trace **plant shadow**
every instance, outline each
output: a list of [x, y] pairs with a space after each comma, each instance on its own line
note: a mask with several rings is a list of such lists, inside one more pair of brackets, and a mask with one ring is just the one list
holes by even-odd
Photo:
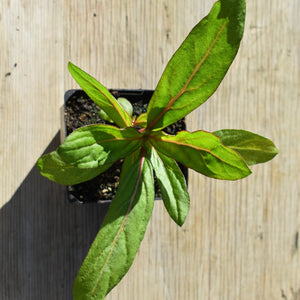
[[[68, 203], [66, 199], [66, 188], [48, 180], [41, 176], [37, 168], [33, 167], [18, 189], [7, 204], [0, 209], [0, 263], [1, 267], [0, 276], [0, 299], [23, 299], [72, 299], [72, 288], [73, 282], [93, 240], [99, 230], [110, 204], [98, 204], [76, 205]], [[48, 153], [56, 149], [60, 142], [58, 132], [44, 152]]]

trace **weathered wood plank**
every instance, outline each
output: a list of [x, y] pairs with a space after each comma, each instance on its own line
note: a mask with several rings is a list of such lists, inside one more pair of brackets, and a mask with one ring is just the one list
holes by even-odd
[[[105, 211], [99, 207], [73, 207], [65, 202], [63, 188], [40, 177], [33, 165], [42, 152], [58, 145], [57, 134], [60, 124], [59, 108], [62, 103], [64, 91], [77, 86], [67, 71], [67, 62], [71, 60], [109, 87], [130, 88], [154, 88], [168, 60], [190, 30], [210, 10], [213, 0], [199, 1], [141, 1], [135, 0], [69, 1], [3, 0], [0, 4], [0, 78], [0, 163], [1, 167], [0, 210], [0, 299], [71, 299], [72, 284], [77, 271], [102, 221]], [[134, 263], [128, 274], [106, 299], [300, 299], [300, 274], [299, 233], [300, 229], [299, 180], [298, 171], [300, 158], [298, 138], [299, 126], [299, 52], [300, 46], [298, 18], [300, 13], [299, 0], [248, 1], [246, 30], [240, 51], [226, 78], [212, 99], [190, 115], [188, 121], [190, 129], [216, 130], [222, 128], [244, 128], [272, 138], [280, 150], [279, 156], [271, 163], [254, 167], [251, 177], [238, 182], [214, 181], [190, 171], [191, 210], [185, 225], [179, 229], [168, 216], [161, 203], [157, 202], [144, 240]]]
[[4, 205], [13, 194], [29, 172], [37, 159], [45, 149], [59, 129], [59, 115], [56, 108], [62, 103], [64, 66], [63, 54], [62, 15], [62, 4], [58, 1], [45, 2], [31, 1], [11, 1], [5, 0], [0, 2], [0, 10], [1, 62], [0, 66], [1, 90], [0, 126], [1, 142], [1, 154], [0, 159], [1, 169], [5, 171], [5, 175], [1, 179], [0, 204]]

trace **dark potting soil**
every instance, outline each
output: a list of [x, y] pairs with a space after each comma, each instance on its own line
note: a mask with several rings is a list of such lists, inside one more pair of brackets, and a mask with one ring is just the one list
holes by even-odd
[[[115, 195], [119, 185], [119, 181], [123, 160], [123, 159], [113, 164], [109, 169], [88, 181], [68, 187], [69, 195], [69, 200], [72, 202], [80, 202], [84, 203], [95, 202], [106, 202], [111, 200]], [[100, 109], [81, 89], [72, 93], [70, 97], [66, 99], [64, 111], [64, 115], [66, 127], [66, 134], [68, 135], [76, 129], [91, 124], [112, 124], [100, 118], [99, 113]], [[152, 91], [145, 91], [115, 90], [111, 90], [111, 92], [116, 98], [120, 97], [124, 97], [131, 101], [133, 106], [133, 114], [137, 116], [147, 111], [148, 103], [152, 95]], [[173, 134], [186, 129], [186, 125], [184, 119], [183, 119], [165, 128], [164, 131], [169, 134]], [[155, 180], [155, 194], [156, 198], [161, 197], [158, 183]], [[184, 166], [180, 165], [179, 166], [187, 179], [187, 170]]]

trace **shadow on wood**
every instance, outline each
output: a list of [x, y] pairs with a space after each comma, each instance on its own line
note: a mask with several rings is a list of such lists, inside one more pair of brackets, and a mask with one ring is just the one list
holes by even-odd
[[[100, 227], [109, 205], [90, 204], [81, 206], [68, 203], [65, 196], [65, 187], [52, 182], [40, 175], [37, 168], [34, 166], [9, 202], [0, 209], [0, 263], [1, 267], [0, 276], [0, 299], [31, 299], [72, 299], [72, 287], [74, 279], [87, 252]], [[45, 153], [52, 151], [59, 145], [59, 132], [46, 149]]]

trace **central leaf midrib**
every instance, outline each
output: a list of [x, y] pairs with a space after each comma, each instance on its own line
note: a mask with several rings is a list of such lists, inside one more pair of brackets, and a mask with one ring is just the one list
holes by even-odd
[[[158, 141], [163, 141], [161, 142], [176, 144], [176, 145], [190, 148], [207, 153], [208, 153], [214, 157], [227, 165], [231, 166], [240, 170], [242, 170], [242, 169], [234, 164], [228, 162], [223, 159], [217, 155], [210, 151], [212, 150], [208, 149], [207, 149], [197, 146], [185, 143], [178, 143], [178, 141], [169, 140], [165, 140], [157, 138], [156, 138], [152, 136], [151, 138]], [[231, 148], [224, 146], [229, 149]], [[202, 159], [205, 161], [206, 161], [204, 158]], [[202, 154], [201, 155], [202, 157]]]

